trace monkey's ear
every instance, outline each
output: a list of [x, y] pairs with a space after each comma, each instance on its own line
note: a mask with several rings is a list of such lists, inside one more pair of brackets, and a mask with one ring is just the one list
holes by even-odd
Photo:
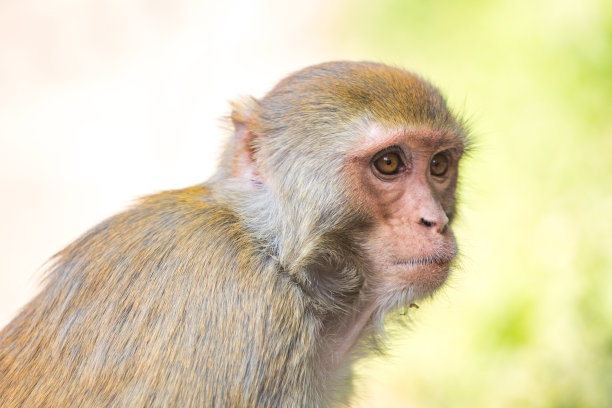
[[232, 177], [236, 177], [246, 179], [258, 184], [263, 182], [262, 177], [259, 171], [255, 157], [255, 147], [257, 136], [252, 130], [255, 120], [255, 116], [252, 109], [252, 104], [256, 101], [252, 100], [250, 105], [246, 103], [242, 104], [232, 103], [233, 110], [231, 115], [231, 119], [234, 127], [231, 173]]

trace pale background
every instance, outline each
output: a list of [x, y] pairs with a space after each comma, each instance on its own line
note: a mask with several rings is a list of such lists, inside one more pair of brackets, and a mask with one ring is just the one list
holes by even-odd
[[204, 181], [212, 172], [226, 128], [221, 118], [229, 113], [228, 100], [244, 95], [261, 96], [279, 79], [302, 66], [332, 58], [349, 58], [352, 54], [330, 46], [325, 41], [326, 26], [336, 10], [315, 1], [306, 7], [277, 0], [208, 2], [204, 1], [86, 1], [55, 0], [54, 1], [0, 3], [0, 248], [0, 325], [4, 325], [35, 291], [39, 269], [50, 256], [98, 222], [127, 206], [140, 196], [164, 189], [179, 188]]
[[359, 365], [354, 407], [612, 407], [612, 4], [603, 0], [414, 1], [410, 0], [298, 1], [92, 0], [8, 0], [0, 3], [0, 326], [6, 324], [35, 293], [46, 259], [98, 222], [124, 208], [144, 194], [201, 183], [211, 174], [226, 130], [220, 118], [229, 113], [227, 101], [242, 95], [261, 96], [286, 74], [307, 65], [333, 59], [374, 60], [399, 65], [422, 74], [444, 90], [451, 105], [470, 119], [477, 149], [462, 167], [461, 214], [455, 227], [462, 253], [462, 266], [439, 295], [412, 312], [412, 330], [392, 330], [391, 351], [386, 358], [373, 358]]

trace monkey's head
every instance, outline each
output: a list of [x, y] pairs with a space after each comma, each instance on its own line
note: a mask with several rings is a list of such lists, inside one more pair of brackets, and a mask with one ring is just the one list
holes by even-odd
[[234, 106], [232, 117], [235, 128], [235, 137], [228, 150], [232, 167], [225, 170], [238, 183], [267, 197], [267, 209], [261, 207], [256, 218], [264, 218], [274, 226], [269, 241], [280, 261], [290, 269], [294, 265], [310, 261], [334, 245], [324, 238], [333, 232], [344, 231], [357, 243], [359, 255], [368, 266], [363, 280], [375, 298], [384, 297], [389, 306], [404, 305], [430, 294], [444, 282], [457, 251], [450, 224], [455, 213], [455, 195], [459, 161], [465, 149], [466, 133], [462, 122], [451, 113], [438, 90], [422, 79], [408, 72], [380, 64], [359, 62], [332, 62], [306, 68], [284, 79], [261, 100], [250, 99]]

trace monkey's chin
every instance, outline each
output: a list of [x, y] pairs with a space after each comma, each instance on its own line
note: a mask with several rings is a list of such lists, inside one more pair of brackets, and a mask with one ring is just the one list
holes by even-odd
[[394, 262], [392, 268], [394, 276], [399, 280], [399, 286], [404, 291], [408, 290], [411, 295], [411, 301], [418, 300], [431, 295], [444, 284], [448, 277], [452, 261], [452, 258], [416, 258], [418, 259], [400, 260]]

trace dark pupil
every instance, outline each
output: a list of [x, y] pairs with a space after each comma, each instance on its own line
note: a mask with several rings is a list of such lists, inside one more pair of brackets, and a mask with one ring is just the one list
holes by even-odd
[[396, 153], [389, 153], [379, 156], [374, 164], [377, 170], [383, 174], [390, 175], [397, 173], [401, 164], [401, 160]]
[[437, 176], [441, 176], [446, 173], [448, 165], [448, 163], [447, 159], [444, 155], [440, 154], [438, 154], [432, 158], [431, 163], [431, 173]]

